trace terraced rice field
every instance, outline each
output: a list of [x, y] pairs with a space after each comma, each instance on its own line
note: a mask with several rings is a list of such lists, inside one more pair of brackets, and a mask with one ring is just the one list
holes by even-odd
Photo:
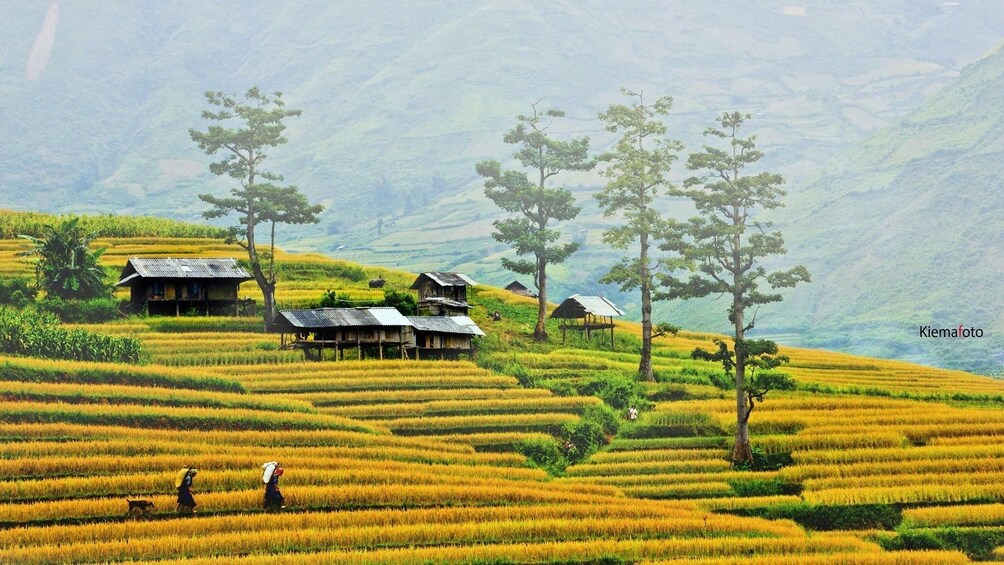
[[[468, 362], [365, 361], [305, 362], [302, 355], [282, 350], [256, 319], [202, 318], [134, 318], [85, 327], [93, 331], [139, 337], [147, 357], [141, 366], [0, 357], [0, 563], [102, 562], [271, 563], [501, 562], [809, 563], [939, 564], [1000, 557], [993, 549], [1004, 544], [1004, 417], [1001, 382], [961, 373], [822, 352], [788, 349], [801, 391], [770, 395], [752, 416], [754, 443], [779, 464], [773, 470], [735, 470], [726, 459], [733, 425], [729, 399], [706, 379], [713, 366], [688, 359], [692, 347], [709, 345], [710, 336], [686, 333], [660, 340], [656, 368], [662, 382], [649, 387], [654, 406], [589, 459], [556, 477], [534, 466], [513, 447], [528, 440], [553, 437], [601, 400], [593, 396], [557, 395], [547, 385], [635, 368], [635, 354], [553, 346], [520, 353], [518, 359], [535, 377], [535, 387]], [[109, 265], [134, 255], [238, 255], [234, 249], [209, 240], [107, 240]], [[329, 288], [368, 294], [365, 282], [319, 278], [280, 285], [279, 300], [313, 300]], [[281, 518], [262, 510], [261, 463], [278, 459], [287, 470], [282, 485], [288, 504]], [[195, 465], [196, 515], [176, 516], [173, 483], [178, 468]], [[145, 520], [126, 516], [126, 498], [150, 499], [155, 505]], [[335, 264], [321, 257], [283, 256], [279, 260], [306, 268]], [[0, 240], [0, 266], [14, 273], [8, 259], [18, 244]], [[520, 306], [526, 301], [486, 288], [481, 296]], [[411, 283], [404, 274], [384, 273], [391, 287]], [[505, 340], [510, 329], [484, 325]], [[638, 327], [623, 323], [618, 331], [631, 335]]]

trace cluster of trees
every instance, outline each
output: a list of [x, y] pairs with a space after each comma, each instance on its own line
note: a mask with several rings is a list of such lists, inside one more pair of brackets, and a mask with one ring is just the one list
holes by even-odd
[[329, 289], [322, 296], [316, 307], [323, 308], [383, 307], [393, 307], [406, 316], [417, 316], [417, 302], [415, 296], [410, 292], [388, 289], [383, 291], [384, 298], [380, 300], [358, 300], [345, 293], [337, 293]]
[[[574, 219], [580, 211], [570, 190], [555, 184], [556, 176], [569, 171], [586, 171], [600, 165], [608, 184], [594, 195], [605, 215], [621, 221], [603, 233], [603, 241], [616, 249], [629, 251], [600, 281], [640, 292], [642, 320], [641, 378], [652, 381], [652, 339], [664, 331], [652, 321], [652, 300], [689, 299], [721, 294], [730, 298], [727, 316], [734, 329], [732, 347], [718, 339], [718, 351], [694, 350], [693, 357], [720, 362], [736, 394], [737, 428], [732, 458], [737, 464], [754, 462], [747, 429], [750, 414], [769, 390], [793, 388], [792, 380], [773, 370], [786, 361], [772, 341], [745, 338], [755, 324], [758, 306], [782, 300], [778, 290], [809, 281], [809, 272], [802, 266], [770, 272], [762, 265], [764, 259], [785, 253], [782, 235], [760, 216], [783, 205], [782, 176], [773, 173], [751, 171], [763, 157], [754, 136], [743, 137], [740, 132], [749, 114], [726, 112], [704, 133], [718, 142], [688, 156], [686, 167], [693, 174], [678, 188], [667, 177], [684, 145], [668, 136], [665, 120], [672, 107], [672, 97], [661, 97], [648, 104], [642, 93], [623, 90], [630, 102], [612, 105], [599, 115], [609, 131], [621, 135], [611, 150], [590, 157], [588, 137], [558, 140], [548, 132], [551, 123], [565, 114], [557, 109], [541, 110], [533, 103], [531, 115], [517, 115], [515, 127], [504, 135], [504, 141], [517, 146], [513, 156], [523, 169], [504, 169], [495, 159], [478, 163], [475, 170], [485, 178], [485, 195], [513, 217], [495, 221], [494, 239], [511, 245], [521, 260], [502, 259], [504, 268], [533, 277], [539, 299], [534, 339], [546, 341], [547, 267], [564, 262], [579, 248], [577, 243], [563, 243], [554, 223]], [[666, 197], [688, 197], [698, 214], [685, 223], [663, 216]]]
[[[538, 296], [538, 315], [533, 335], [536, 340], [546, 341], [547, 267], [565, 262], [579, 248], [579, 243], [563, 242], [555, 223], [573, 219], [581, 212], [570, 190], [555, 183], [561, 174], [601, 167], [608, 184], [595, 196], [606, 217], [617, 217], [621, 222], [604, 233], [604, 242], [627, 253], [600, 281], [640, 292], [643, 334], [639, 375], [652, 380], [652, 339], [672, 327], [652, 324], [653, 300], [690, 299], [716, 294], [731, 297], [726, 315], [734, 328], [732, 347], [719, 340], [717, 351], [694, 350], [693, 357], [720, 362], [736, 391], [737, 428], [733, 459], [737, 462], [752, 462], [747, 423], [755, 406], [769, 390], [793, 387], [791, 381], [773, 370], [785, 361], [772, 342], [744, 337], [755, 326], [757, 307], [783, 299], [777, 291], [809, 280], [809, 273], [803, 266], [768, 273], [762, 260], [785, 253], [782, 236], [760, 214], [784, 205], [781, 175], [752, 171], [764, 155], [756, 147], [756, 136], [743, 137], [740, 132], [749, 115], [736, 112], [725, 113], [704, 133], [717, 142], [689, 155], [685, 167], [693, 173], [679, 188], [667, 178], [684, 145], [669, 137], [665, 120], [672, 107], [672, 97], [659, 97], [649, 104], [642, 94], [624, 89], [629, 103], [611, 105], [598, 116], [610, 131], [621, 135], [612, 149], [597, 156], [590, 155], [588, 137], [558, 139], [549, 131], [552, 122], [565, 116], [561, 109], [540, 109], [537, 101], [529, 114], [516, 116], [516, 125], [502, 136], [504, 141], [517, 147], [513, 156], [521, 169], [505, 169], [497, 159], [478, 162], [475, 171], [485, 179], [485, 195], [511, 216], [495, 221], [494, 239], [511, 245], [518, 258], [502, 260], [504, 268], [533, 277]], [[266, 325], [274, 318], [276, 277], [274, 258], [275, 224], [317, 223], [322, 206], [310, 204], [295, 186], [282, 184], [284, 178], [263, 168], [268, 149], [286, 143], [284, 119], [301, 115], [299, 110], [287, 109], [280, 93], [265, 94], [252, 87], [241, 97], [211, 91], [204, 94], [211, 108], [202, 114], [211, 124], [205, 131], [190, 130], [191, 139], [209, 155], [224, 155], [209, 168], [216, 175], [226, 175], [239, 182], [228, 197], [200, 195], [212, 207], [203, 216], [212, 219], [237, 213], [239, 222], [227, 231], [227, 238], [247, 250], [252, 272], [264, 296]], [[698, 213], [685, 223], [663, 216], [663, 198], [687, 197]], [[259, 249], [256, 228], [269, 225], [267, 249]]]

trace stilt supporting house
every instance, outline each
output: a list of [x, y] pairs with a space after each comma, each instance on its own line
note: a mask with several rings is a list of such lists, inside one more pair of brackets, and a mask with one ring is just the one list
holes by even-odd
[[598, 296], [591, 296], [573, 295], [561, 303], [549, 317], [559, 319], [559, 328], [562, 334], [562, 343], [566, 342], [566, 332], [571, 331], [584, 332], [588, 341], [594, 332], [605, 332], [609, 329], [610, 345], [612, 350], [615, 346], [614, 335], [615, 324], [612, 318], [621, 316], [625, 313], [605, 297]]
[[129, 312], [150, 315], [180, 316], [188, 314], [225, 316], [253, 315], [254, 300], [238, 298], [240, 284], [253, 278], [232, 258], [134, 258], [128, 260], [116, 285], [130, 288]]
[[302, 349], [307, 357], [323, 360], [325, 350], [334, 350], [334, 360], [344, 360], [345, 349], [355, 349], [357, 358], [361, 360], [368, 354], [384, 359], [388, 349], [396, 349], [401, 359], [407, 358], [407, 349], [413, 339], [413, 330], [411, 322], [392, 307], [373, 307], [369, 308], [328, 308], [280, 311], [270, 328], [271, 332], [281, 334], [281, 347]]

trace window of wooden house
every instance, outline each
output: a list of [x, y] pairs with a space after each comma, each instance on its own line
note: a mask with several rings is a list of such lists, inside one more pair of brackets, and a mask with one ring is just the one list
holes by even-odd
[[165, 286], [164, 282], [160, 281], [154, 281], [149, 284], [150, 293], [150, 297], [154, 299], [163, 299], [165, 296]]
[[202, 286], [200, 282], [194, 281], [189, 281], [187, 284], [187, 297], [190, 299], [201, 299]]

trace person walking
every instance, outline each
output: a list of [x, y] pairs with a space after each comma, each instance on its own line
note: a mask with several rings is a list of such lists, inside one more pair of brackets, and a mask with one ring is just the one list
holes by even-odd
[[199, 470], [191, 467], [181, 468], [178, 474], [176, 482], [176, 487], [178, 492], [177, 505], [177, 512], [180, 514], [194, 514], [196, 504], [191, 490], [194, 478]]
[[263, 465], [263, 471], [262, 480], [265, 485], [264, 500], [264, 508], [269, 511], [276, 511], [284, 508], [284, 498], [279, 488], [279, 480], [285, 471], [278, 463], [273, 461]]

